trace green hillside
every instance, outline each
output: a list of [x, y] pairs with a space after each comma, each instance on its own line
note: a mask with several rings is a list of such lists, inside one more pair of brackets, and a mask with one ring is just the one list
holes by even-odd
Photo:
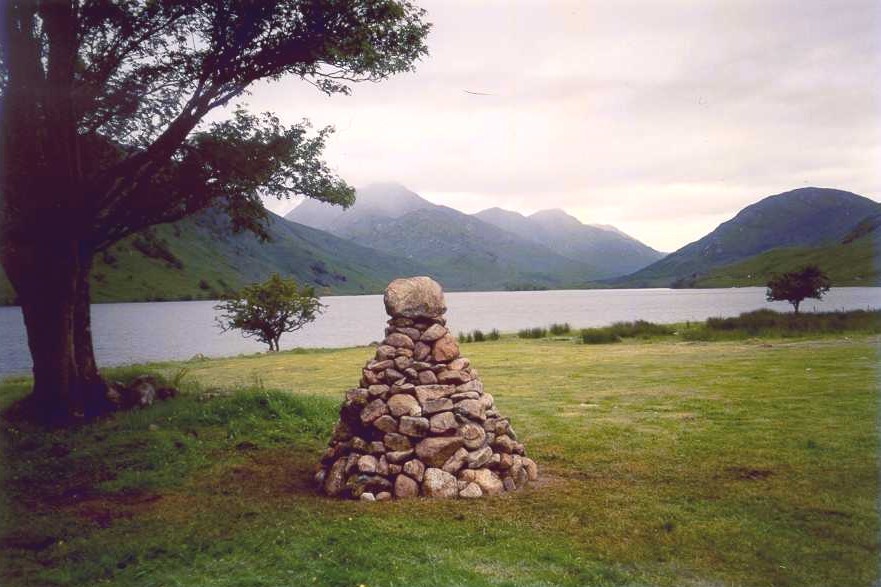
[[829, 275], [834, 286], [881, 286], [881, 231], [876, 217], [859, 224], [851, 234], [838, 244], [815, 247], [788, 247], [775, 249], [740, 262], [717, 268], [705, 275], [679, 285], [690, 287], [764, 286], [773, 274], [795, 270], [807, 264], [816, 264]]
[[725, 267], [746, 262], [758, 255], [774, 250], [800, 248], [825, 248], [841, 242], [861, 220], [879, 214], [881, 204], [867, 198], [841, 190], [811, 187], [798, 189], [768, 197], [741, 210], [737, 215], [702, 238], [678, 250], [657, 262], [628, 276], [607, 281], [615, 287], [654, 287], [689, 286]]
[[[100, 302], [216, 299], [223, 293], [249, 282], [262, 280], [275, 271], [313, 285], [323, 294], [379, 293], [390, 280], [404, 273], [415, 274], [425, 272], [419, 264], [375, 251], [315, 229], [285, 221], [273, 215], [270, 226], [271, 242], [261, 243], [250, 233], [234, 235], [228, 231], [225, 217], [215, 212], [207, 212], [171, 225], [158, 226], [122, 241], [97, 258], [92, 274], [93, 301]], [[0, 303], [14, 304], [14, 292], [0, 269]]]

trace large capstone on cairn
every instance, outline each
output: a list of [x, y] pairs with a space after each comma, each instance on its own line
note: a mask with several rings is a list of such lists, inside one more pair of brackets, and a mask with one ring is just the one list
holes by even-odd
[[385, 291], [385, 308], [390, 316], [385, 339], [363, 369], [359, 387], [348, 390], [340, 411], [340, 418], [314, 479], [322, 492], [330, 496], [371, 501], [412, 497], [475, 498], [512, 491], [537, 478], [537, 466], [527, 455], [509, 421], [496, 411], [492, 395], [486, 393], [476, 371], [468, 359], [460, 356], [457, 341], [447, 330], [444, 315], [446, 308], [441, 285], [426, 276], [394, 280]]

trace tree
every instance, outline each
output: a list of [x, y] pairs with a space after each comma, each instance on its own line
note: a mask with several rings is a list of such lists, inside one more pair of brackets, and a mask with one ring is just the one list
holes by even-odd
[[795, 314], [798, 314], [800, 303], [807, 298], [821, 299], [824, 294], [829, 291], [831, 283], [827, 275], [816, 265], [807, 265], [799, 270], [772, 276], [767, 285], [766, 300], [771, 301], [789, 301], [794, 307]]
[[[350, 82], [377, 81], [410, 69], [426, 53], [424, 12], [407, 0], [132, 0], [5, 0], [0, 10], [0, 260], [20, 300], [33, 361], [34, 387], [30, 399], [41, 418], [52, 424], [101, 414], [105, 385], [95, 365], [90, 328], [88, 276], [95, 253], [151, 225], [175, 221], [213, 205], [228, 212], [234, 230], [250, 230], [265, 238], [266, 213], [260, 197], [299, 194], [347, 207], [354, 201], [354, 190], [329, 170], [320, 157], [329, 128], [310, 133], [308, 123], [286, 126], [270, 114], [255, 115], [237, 108], [224, 120], [219, 109], [241, 97], [254, 82], [292, 76], [311, 84], [328, 95], [350, 93]], [[213, 111], [215, 123], [201, 122]]]
[[241, 330], [244, 337], [248, 338], [253, 337], [269, 345], [270, 351], [278, 351], [281, 334], [295, 331], [315, 320], [325, 307], [319, 300], [312, 287], [300, 287], [295, 280], [282, 278], [275, 272], [267, 281], [246, 286], [239, 292], [227, 298], [214, 308], [223, 313], [216, 319], [222, 331]]

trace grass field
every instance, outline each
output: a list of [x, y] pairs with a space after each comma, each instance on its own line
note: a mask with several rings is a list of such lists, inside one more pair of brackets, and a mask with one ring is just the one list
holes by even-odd
[[[373, 354], [368, 348], [286, 353], [130, 368], [116, 377], [148, 370], [172, 376], [187, 368], [181, 398], [69, 432], [41, 433], [4, 421], [0, 503], [0, 585], [268, 586], [289, 585], [491, 585], [840, 586], [873, 585], [879, 572], [878, 336], [854, 335], [818, 339], [754, 340], [721, 342], [627, 341], [614, 345], [576, 345], [568, 339], [523, 340], [510, 337], [462, 346], [541, 469], [541, 482], [518, 494], [476, 501], [339, 502], [314, 495], [310, 485], [311, 470], [328, 438], [344, 390], [356, 383], [361, 364]], [[27, 380], [11, 380], [0, 386], [4, 406], [26, 393]]]

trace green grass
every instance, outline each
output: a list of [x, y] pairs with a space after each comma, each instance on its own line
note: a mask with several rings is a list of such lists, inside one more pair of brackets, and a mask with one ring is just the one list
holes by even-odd
[[692, 287], [729, 287], [764, 286], [773, 275], [795, 270], [809, 264], [814, 264], [822, 268], [830, 277], [834, 286], [881, 286], [881, 265], [879, 265], [879, 252], [881, 252], [881, 238], [876, 233], [848, 242], [816, 247], [781, 247], [749, 258], [740, 262], [712, 269], [705, 275], [701, 275], [693, 282]]
[[[568, 340], [503, 338], [463, 346], [504, 415], [508, 415], [541, 469], [541, 481], [531, 489], [500, 498], [477, 501], [340, 502], [313, 494], [308, 480], [330, 433], [344, 390], [353, 385], [372, 348], [295, 352], [127, 368], [118, 378], [149, 370], [173, 377], [186, 366], [183, 396], [145, 411], [123, 414], [73, 431], [46, 433], [3, 422], [0, 506], [0, 584], [11, 587], [26, 585], [507, 585], [693, 585], [806, 586], [873, 585], [879, 569], [878, 336], [849, 336], [708, 343], [631, 339], [613, 346], [577, 345]], [[5, 405], [27, 392], [27, 380], [4, 381], [0, 396]]]

